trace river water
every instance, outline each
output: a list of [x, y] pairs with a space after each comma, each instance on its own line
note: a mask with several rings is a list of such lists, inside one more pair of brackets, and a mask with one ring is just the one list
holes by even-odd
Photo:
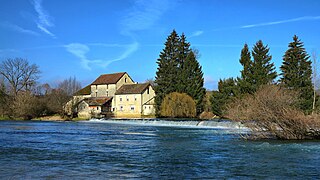
[[238, 133], [246, 130], [230, 126], [204, 127], [178, 125], [174, 126], [166, 126], [134, 123], [99, 121], [73, 122], [8, 121], [0, 121], [0, 179], [194, 179], [309, 179], [320, 179], [320, 141], [247, 141], [240, 138]]

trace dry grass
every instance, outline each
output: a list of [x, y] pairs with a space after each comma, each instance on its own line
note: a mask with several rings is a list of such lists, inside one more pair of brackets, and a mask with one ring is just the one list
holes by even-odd
[[212, 112], [205, 111], [203, 112], [199, 115], [199, 119], [213, 119], [217, 117], [217, 116], [212, 113]]

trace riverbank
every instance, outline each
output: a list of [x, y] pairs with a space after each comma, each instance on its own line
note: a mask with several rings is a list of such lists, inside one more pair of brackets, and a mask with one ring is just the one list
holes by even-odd
[[50, 116], [45, 116], [32, 119], [33, 120], [48, 121], [66, 121], [67, 119], [59, 115], [54, 115]]

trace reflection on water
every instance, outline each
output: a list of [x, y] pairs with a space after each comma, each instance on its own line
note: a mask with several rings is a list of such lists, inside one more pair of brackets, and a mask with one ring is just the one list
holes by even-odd
[[245, 179], [250, 178], [257, 179], [264, 178], [277, 179], [292, 178], [299, 179], [303, 178], [316, 179], [320, 178], [320, 142], [314, 141], [297, 142], [287, 141], [256, 141], [252, 142], [243, 140], [226, 129], [210, 129], [185, 127], [145, 126], [129, 124], [98, 122], [30, 122], [0, 121], [0, 179], [76, 179], [80, 178], [101, 179], [149, 178], [156, 179], [169, 179], [212, 178], [221, 179], [228, 178]]

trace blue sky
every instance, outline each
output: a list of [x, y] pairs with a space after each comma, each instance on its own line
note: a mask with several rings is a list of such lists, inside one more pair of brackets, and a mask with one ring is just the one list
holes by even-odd
[[147, 79], [154, 78], [157, 67], [156, 62], [167, 38], [174, 28], [179, 34], [184, 33], [193, 48], [198, 49], [200, 53], [199, 61], [203, 69], [205, 80], [205, 87], [212, 90], [217, 88], [217, 83], [220, 78], [235, 77], [240, 75], [241, 65], [239, 64], [240, 52], [245, 42], [251, 47], [260, 39], [270, 47], [270, 53], [278, 70], [282, 62], [282, 57], [292, 39], [294, 33], [303, 41], [309, 54], [320, 51], [320, 0], [270, 0], [266, 1], [244, 0], [113, 0], [2, 0], [0, 8], [0, 60], [17, 57], [25, 58], [39, 66], [42, 72], [40, 82], [43, 83], [47, 82], [54, 86], [60, 81], [74, 75], [84, 86], [90, 83], [101, 74], [127, 71], [135, 82], [143, 82]]

